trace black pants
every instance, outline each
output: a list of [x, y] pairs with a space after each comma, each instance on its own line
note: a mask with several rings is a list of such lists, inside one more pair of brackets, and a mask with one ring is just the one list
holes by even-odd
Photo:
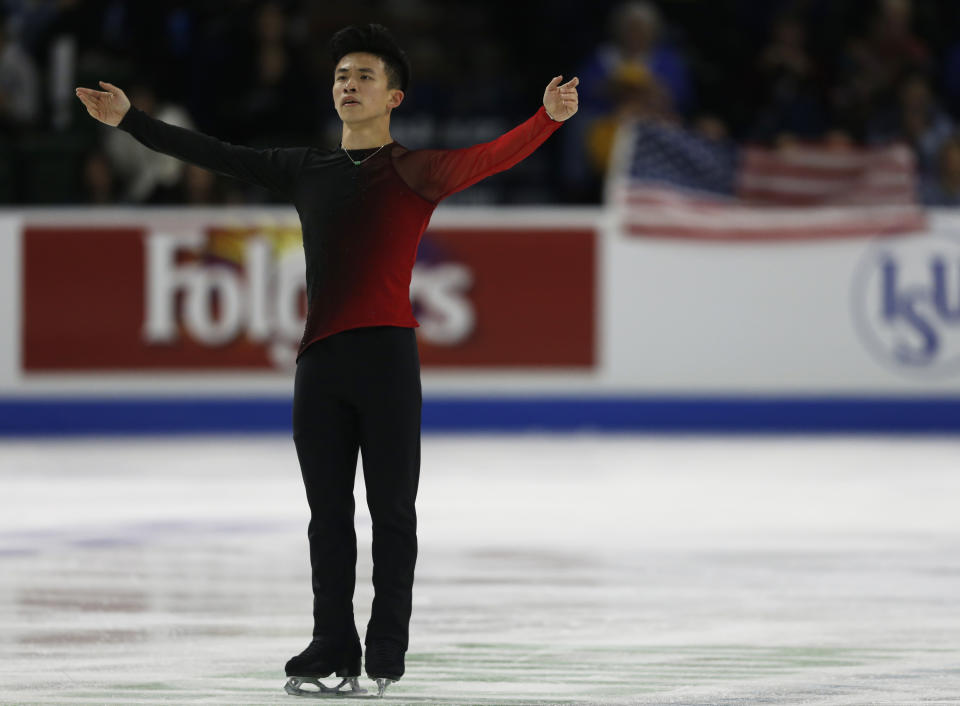
[[352, 609], [357, 557], [353, 490], [359, 449], [362, 455], [367, 501], [372, 520], [374, 601], [365, 641], [392, 640], [407, 648], [413, 580], [417, 551], [415, 499], [418, 487], [420, 459], [421, 394], [419, 360], [414, 328], [380, 326], [348, 330], [313, 343], [300, 357], [296, 369], [293, 414], [293, 434], [311, 514], [308, 531], [314, 599], [314, 637], [343, 644], [359, 643]]

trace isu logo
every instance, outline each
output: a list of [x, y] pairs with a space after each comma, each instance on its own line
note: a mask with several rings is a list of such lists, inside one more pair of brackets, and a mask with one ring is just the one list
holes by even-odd
[[870, 250], [855, 274], [853, 298], [854, 316], [858, 331], [867, 348], [883, 362], [890, 364], [900, 372], [940, 377], [960, 373], [960, 242], [944, 237], [888, 240]]
[[[298, 228], [294, 234], [290, 228], [177, 233], [153, 232], [146, 237], [144, 341], [153, 345], [173, 345], [185, 335], [206, 346], [224, 346], [244, 337], [249, 341], [266, 345], [275, 365], [292, 365], [305, 324], [306, 305], [304, 259]], [[472, 273], [463, 265], [448, 262], [435, 265], [416, 265], [411, 284], [411, 297], [419, 307], [422, 337], [433, 344], [454, 345], [467, 340], [474, 328], [474, 309], [466, 293], [472, 285]]]

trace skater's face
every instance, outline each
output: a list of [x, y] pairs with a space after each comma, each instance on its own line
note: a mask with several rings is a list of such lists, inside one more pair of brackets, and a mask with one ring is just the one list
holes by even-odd
[[358, 52], [345, 55], [338, 63], [335, 69], [332, 91], [335, 108], [344, 122], [353, 124], [390, 115], [388, 114], [403, 101], [404, 93], [398, 88], [388, 88], [388, 79], [383, 60], [373, 54]]

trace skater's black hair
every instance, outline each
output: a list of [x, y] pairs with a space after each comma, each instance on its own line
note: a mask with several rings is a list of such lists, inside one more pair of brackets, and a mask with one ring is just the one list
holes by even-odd
[[410, 65], [406, 53], [401, 49], [388, 29], [381, 24], [370, 24], [363, 26], [348, 26], [336, 32], [330, 40], [329, 48], [334, 67], [347, 54], [354, 52], [370, 53], [379, 57], [383, 60], [386, 69], [388, 88], [406, 91], [410, 80]]

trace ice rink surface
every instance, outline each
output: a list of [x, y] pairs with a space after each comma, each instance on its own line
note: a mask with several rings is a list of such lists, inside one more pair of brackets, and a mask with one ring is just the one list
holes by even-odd
[[[420, 550], [406, 675], [385, 697], [392, 704], [959, 704], [960, 694], [960, 440], [922, 438], [736, 438], [547, 435], [539, 436], [425, 436], [419, 508]], [[284, 662], [310, 641], [310, 599], [306, 535], [307, 509], [292, 441], [276, 437], [0, 441], [0, 702], [7, 704], [297, 704], [282, 691]], [[359, 484], [357, 521], [361, 546], [355, 609], [362, 638], [372, 596], [369, 521]]]

